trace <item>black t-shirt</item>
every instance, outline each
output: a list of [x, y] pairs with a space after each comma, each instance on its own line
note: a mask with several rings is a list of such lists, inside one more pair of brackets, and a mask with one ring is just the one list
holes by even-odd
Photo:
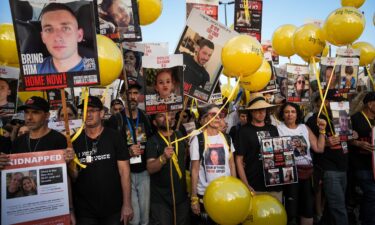
[[[352, 168], [356, 170], [372, 170], [372, 162], [371, 158], [372, 158], [371, 152], [368, 151], [363, 149], [356, 146], [350, 146], [349, 151], [349, 159], [351, 167], [349, 168]], [[362, 114], [361, 112], [358, 112], [351, 117], [352, 125], [353, 130], [357, 132], [358, 134], [358, 140], [361, 141], [365, 141], [369, 143], [373, 142], [371, 141], [372, 136], [372, 129], [369, 125], [366, 119]], [[374, 120], [370, 120], [370, 124], [374, 125]]]
[[[348, 151], [344, 151], [341, 145], [338, 145], [330, 147], [325, 147], [324, 152], [322, 153], [314, 153], [314, 162], [319, 167], [325, 171], [346, 171], [348, 166]], [[312, 131], [319, 138], [319, 128], [317, 125], [317, 115], [316, 113], [307, 120], [306, 124]], [[320, 118], [326, 120], [327, 124], [326, 129], [326, 134], [328, 137], [332, 135], [327, 119], [324, 115], [321, 115]], [[334, 130], [333, 124], [332, 127]], [[332, 118], [331, 121], [332, 123]]]
[[0, 135], [0, 152], [7, 154], [9, 154], [11, 150], [11, 142], [10, 138], [6, 137]]
[[210, 81], [210, 77], [208, 73], [205, 68], [197, 63], [191, 55], [184, 53], [183, 56], [184, 63], [186, 67], [184, 71], [184, 82], [194, 85], [194, 86], [204, 88], [205, 84]]
[[[136, 131], [137, 141], [141, 143], [141, 149], [145, 150], [146, 143], [148, 139], [152, 136], [152, 129], [148, 117], [144, 114], [145, 113], [138, 108], [138, 114], [137, 118], [132, 120], [126, 117], [124, 109], [118, 115], [114, 115], [110, 117], [108, 121], [106, 122], [106, 126], [120, 131], [124, 140], [126, 140], [127, 145], [128, 149], [134, 143], [132, 133], [134, 127]], [[146, 158], [144, 152], [141, 156], [141, 163], [131, 163], [130, 168], [132, 173], [138, 173], [142, 172], [146, 170]], [[122, 120], [122, 125], [119, 126], [119, 122], [121, 123]], [[131, 129], [129, 127], [128, 121], [129, 121]], [[139, 121], [138, 119], [139, 115]], [[137, 121], [138, 120], [138, 124]]]
[[265, 185], [264, 174], [261, 154], [261, 150], [260, 139], [268, 137], [278, 137], [278, 132], [276, 127], [268, 124], [262, 127], [256, 127], [251, 124], [247, 124], [239, 129], [239, 147], [236, 154], [244, 157], [245, 169], [246, 176], [249, 184], [255, 191], [282, 191], [282, 186], [266, 187]]
[[[150, 175], [151, 198], [151, 202], [158, 203], [166, 203], [172, 205], [172, 201], [170, 173], [170, 161], [168, 161], [161, 169], [160, 171]], [[183, 140], [178, 143], [178, 162], [182, 175], [181, 180], [172, 161], [172, 168], [176, 204], [179, 204], [187, 199], [186, 185], [185, 172], [185, 164], [186, 144]], [[147, 143], [146, 148], [146, 158], [149, 159], [153, 158], [159, 161], [158, 157], [164, 153], [164, 149], [167, 145], [158, 133], [151, 137]], [[175, 134], [171, 136], [171, 141], [181, 137], [180, 133], [175, 132]], [[177, 145], [173, 144], [174, 149], [176, 152], [176, 146]]]
[[235, 148], [235, 149], [239, 149], [239, 131], [241, 127], [240, 124], [238, 124], [236, 125], [231, 127], [230, 132], [229, 130], [229, 135], [231, 138], [233, 142], [233, 144]]
[[40, 151], [57, 150], [66, 149], [67, 147], [67, 142], [66, 137], [62, 134], [56, 131], [51, 129], [46, 135], [42, 137], [37, 139], [33, 139], [29, 138], [29, 134], [25, 134], [17, 138], [13, 143], [11, 154], [20, 153], [35, 152]]
[[[75, 211], [78, 216], [89, 217], [103, 217], [111, 215], [120, 211], [123, 203], [121, 182], [118, 168], [117, 161], [129, 160], [129, 154], [127, 150], [125, 142], [118, 131], [105, 127], [103, 131], [96, 140], [92, 139], [83, 131], [73, 144], [73, 146], [78, 158], [83, 164], [87, 165], [86, 169], [81, 169], [77, 179], [73, 185]], [[91, 158], [91, 163], [87, 163], [88, 156]]]

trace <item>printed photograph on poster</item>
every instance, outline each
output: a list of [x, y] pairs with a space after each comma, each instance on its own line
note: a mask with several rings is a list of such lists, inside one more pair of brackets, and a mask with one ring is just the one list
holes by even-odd
[[38, 191], [37, 184], [37, 171], [33, 169], [32, 170], [13, 172], [6, 173], [6, 190], [7, 190], [6, 194], [7, 194], [6, 198], [9, 199], [22, 197], [29, 196], [37, 195], [37, 189]]
[[272, 61], [268, 61], [269, 65], [270, 63], [271, 71], [271, 76], [270, 80], [265, 88], [259, 91], [259, 92], [264, 94], [267, 93], [271, 93], [269, 94], [273, 95], [273, 93], [277, 92], [276, 77], [276, 72]]
[[183, 57], [180, 53], [175, 55], [163, 56], [146, 56], [142, 57], [143, 65], [143, 73], [145, 77], [145, 97], [146, 113], [150, 114], [178, 110], [182, 109], [183, 97]]
[[[268, 186], [281, 185], [289, 183], [293, 183], [297, 182], [297, 169], [296, 169], [293, 151], [292, 145], [294, 136], [284, 136], [286, 137], [263, 138], [260, 143], [261, 143], [262, 162], [263, 164], [265, 185]], [[288, 172], [289, 169], [291, 172]], [[292, 173], [292, 175], [288, 174]]]
[[237, 35], [237, 32], [231, 30], [224, 25], [220, 23], [196, 9], [192, 9], [186, 25], [176, 49], [175, 53], [179, 54], [183, 54], [184, 58], [183, 58], [185, 66], [184, 71], [184, 93], [189, 96], [205, 102], [209, 101], [210, 97], [214, 90], [222, 70], [221, 55], [221, 51], [226, 42]]
[[[48, 101], [50, 105], [50, 109], [52, 110], [56, 110], [62, 107], [62, 102], [61, 91], [58, 89], [49, 89], [51, 90], [46, 90]], [[73, 97], [72, 92], [70, 88], [65, 88], [65, 94], [67, 103], [73, 103], [74, 95]]]
[[7, 166], [2, 170], [1, 177], [1, 183], [6, 185], [1, 185], [1, 224], [5, 225], [16, 224], [59, 224], [66, 225], [70, 224], [69, 199], [68, 194], [67, 173], [63, 150], [55, 150], [51, 151], [35, 152], [30, 153], [12, 154], [10, 156], [11, 164]]
[[209, 151], [205, 151], [205, 165], [210, 166], [225, 166], [225, 151], [222, 145], [218, 146], [220, 147], [212, 147], [207, 150]]
[[141, 28], [139, 22], [138, 6], [136, 0], [97, 0], [97, 10], [99, 22], [98, 24], [99, 26], [100, 34], [104, 35], [110, 38], [115, 41], [121, 42], [126, 41], [142, 41]]
[[332, 113], [332, 121], [334, 128], [335, 133], [339, 135], [340, 136], [340, 140], [343, 141], [351, 140], [353, 136], [353, 132], [349, 113], [350, 109], [350, 107], [349, 102], [345, 101], [341, 102], [330, 102], [330, 106]]
[[271, 40], [265, 40], [267, 41], [262, 41], [262, 47], [264, 54], [264, 58], [268, 61], [272, 61], [274, 65], [278, 65], [279, 63], [279, 56], [274, 50], [272, 46], [272, 44]]
[[274, 94], [275, 101], [273, 101], [277, 104], [279, 104], [285, 101], [286, 101], [288, 94], [288, 78], [287, 80], [286, 66], [284, 69], [281, 65], [280, 67], [274, 67], [276, 76], [277, 91], [278, 92]]
[[287, 64], [287, 76], [288, 82], [287, 97], [287, 101], [290, 102], [309, 102], [310, 93], [309, 92], [309, 69], [307, 65]]
[[218, 20], [218, 10], [219, 0], [186, 0], [186, 18], [188, 18], [192, 9], [194, 8], [202, 12], [208, 16], [212, 17], [213, 19]]
[[359, 62], [360, 53], [359, 49], [345, 48], [338, 48], [336, 52], [336, 57], [338, 61], [337, 63], [338, 71], [339, 75], [340, 73], [339, 86], [339, 92], [342, 93], [355, 93], [358, 84], [358, 80]]
[[323, 90], [327, 89], [327, 87], [329, 80], [332, 74], [332, 77], [329, 89], [339, 89], [340, 78], [339, 67], [340, 66], [336, 66], [334, 72], [333, 70], [336, 60], [336, 58], [324, 57], [321, 58], [320, 67], [320, 79], [322, 87]]
[[247, 34], [254, 37], [260, 42], [261, 42], [262, 19], [262, 16], [263, 4], [262, 0], [252, 0], [248, 1], [249, 18], [246, 17], [245, 8], [245, 1], [243, 0], [235, 0], [235, 4], [234, 23], [234, 30], [240, 33]]
[[1, 114], [5, 115], [4, 117], [10, 116], [15, 113], [16, 113], [16, 108], [18, 92], [17, 93], [19, 82], [18, 84], [19, 78], [19, 74], [20, 70], [18, 68], [5, 66], [0, 66], [0, 108]]
[[[94, 21], [94, 4], [92, 0], [84, 1], [51, 0], [47, 1], [29, 0], [23, 1], [10, 1], [10, 3], [18, 50], [21, 73], [24, 87], [27, 91], [37, 90], [56, 89], [68, 87], [72, 87], [96, 85], [100, 83], [99, 76], [96, 36]], [[67, 24], [62, 27], [61, 24]]]

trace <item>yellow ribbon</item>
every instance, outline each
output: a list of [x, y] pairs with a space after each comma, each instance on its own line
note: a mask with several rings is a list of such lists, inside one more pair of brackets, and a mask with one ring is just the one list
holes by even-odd
[[249, 2], [248, 0], [244, 0], [244, 7], [245, 17], [246, 21], [250, 21], [250, 15], [249, 6]]
[[[172, 156], [172, 158], [171, 158], [177, 172], [180, 179], [182, 178], [182, 173], [178, 163], [178, 157], [177, 159], [178, 153], [178, 142], [175, 142], [175, 152]], [[170, 144], [166, 138], [159, 132], [161, 131], [158, 131], [159, 136], [161, 137], [167, 146], [170, 146]], [[177, 139], [176, 133], [175, 135], [175, 139]]]

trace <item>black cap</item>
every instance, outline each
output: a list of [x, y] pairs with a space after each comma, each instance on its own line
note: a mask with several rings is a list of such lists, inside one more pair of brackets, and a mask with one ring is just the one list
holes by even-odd
[[40, 97], [36, 96], [34, 96], [30, 98], [25, 102], [25, 104], [17, 108], [18, 111], [21, 111], [27, 109], [32, 109], [41, 110], [45, 112], [49, 112], [50, 108], [50, 106], [48, 102], [44, 99]]
[[119, 104], [123, 106], [124, 106], [123, 102], [119, 99], [114, 99], [113, 101], [112, 99], [110, 106], [111, 104], [111, 107], [115, 105]]
[[366, 94], [363, 100], [363, 103], [366, 104], [369, 102], [374, 101], [375, 101], [375, 92], [370, 92]]
[[[88, 99], [88, 106], [96, 108], [103, 109], [103, 104], [99, 98], [95, 96], [89, 96]], [[77, 108], [83, 109], [84, 103], [84, 99], [80, 105], [79, 104]]]

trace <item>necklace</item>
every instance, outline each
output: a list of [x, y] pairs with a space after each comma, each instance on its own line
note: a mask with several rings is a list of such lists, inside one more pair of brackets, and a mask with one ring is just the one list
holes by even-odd
[[30, 134], [28, 134], [27, 139], [28, 146], [29, 150], [29, 152], [35, 152], [39, 143], [44, 136], [43, 136], [39, 138], [38, 139], [38, 140], [33, 149], [32, 151], [31, 146], [31, 141]]

